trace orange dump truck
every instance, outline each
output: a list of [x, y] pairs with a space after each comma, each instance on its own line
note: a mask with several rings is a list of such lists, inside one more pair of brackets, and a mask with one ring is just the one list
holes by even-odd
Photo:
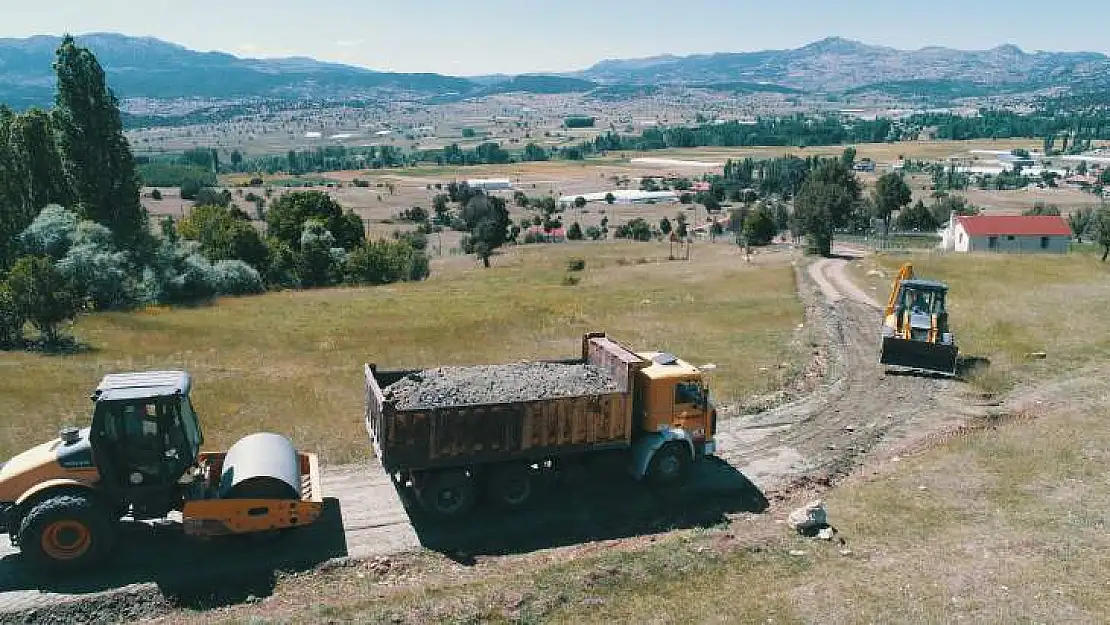
[[374, 363], [365, 365], [365, 423], [379, 462], [400, 486], [411, 489], [423, 508], [437, 515], [449, 517], [465, 514], [481, 495], [506, 508], [520, 507], [530, 500], [538, 473], [574, 465], [605, 466], [592, 460], [619, 459], [633, 476], [666, 487], [683, 481], [691, 463], [715, 451], [716, 409], [711, 401], [704, 371], [674, 356], [663, 352], [636, 352], [598, 332], [583, 336], [581, 357], [576, 359], [421, 370], [380, 371]]

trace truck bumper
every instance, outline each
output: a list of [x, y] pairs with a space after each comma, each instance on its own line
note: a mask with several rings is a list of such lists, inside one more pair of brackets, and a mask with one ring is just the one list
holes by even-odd
[[701, 453], [702, 456], [706, 456], [715, 455], [717, 450], [717, 444], [715, 439], [708, 439], [702, 444]]

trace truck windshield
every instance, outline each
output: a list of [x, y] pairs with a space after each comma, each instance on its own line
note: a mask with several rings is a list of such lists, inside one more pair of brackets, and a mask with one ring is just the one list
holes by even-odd
[[699, 382], [681, 382], [676, 385], [675, 400], [675, 404], [691, 404], [700, 405], [704, 403], [706, 396], [706, 391]]
[[182, 397], [181, 404], [181, 412], [182, 420], [186, 436], [194, 454], [198, 451], [203, 442], [203, 436], [200, 430], [198, 420], [188, 397]]

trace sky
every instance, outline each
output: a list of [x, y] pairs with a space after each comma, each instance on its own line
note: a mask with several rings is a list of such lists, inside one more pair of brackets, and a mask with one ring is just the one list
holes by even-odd
[[1045, 24], [1053, 5], [1037, 0], [897, 0], [893, 2], [845, 0], [777, 0], [773, 2], [738, 0], [316, 0], [63, 0], [0, 0], [0, 37], [25, 37], [37, 34], [116, 32], [136, 36], [152, 36], [199, 50], [217, 50], [248, 57], [304, 56], [387, 71], [430, 72], [467, 76], [487, 74], [578, 70], [607, 58], [636, 58], [657, 55], [795, 48], [831, 35], [904, 49], [935, 45], [965, 49], [985, 49], [1009, 42], [1027, 50], [1110, 52], [1110, 2], [1090, 2], [1065, 10]]

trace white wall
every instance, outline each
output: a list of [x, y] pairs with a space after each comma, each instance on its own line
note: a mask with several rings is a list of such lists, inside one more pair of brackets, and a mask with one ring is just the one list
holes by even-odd
[[1020, 253], [1049, 253], [1060, 254], [1067, 253], [1069, 249], [1070, 237], [1066, 236], [1048, 236], [1047, 247], [1042, 247], [1042, 236], [1013, 236], [1001, 235], [997, 237], [996, 247], [991, 247], [990, 242], [991, 237], [985, 236], [968, 236], [962, 225], [957, 225], [955, 239], [955, 252], [975, 252], [986, 251]]

